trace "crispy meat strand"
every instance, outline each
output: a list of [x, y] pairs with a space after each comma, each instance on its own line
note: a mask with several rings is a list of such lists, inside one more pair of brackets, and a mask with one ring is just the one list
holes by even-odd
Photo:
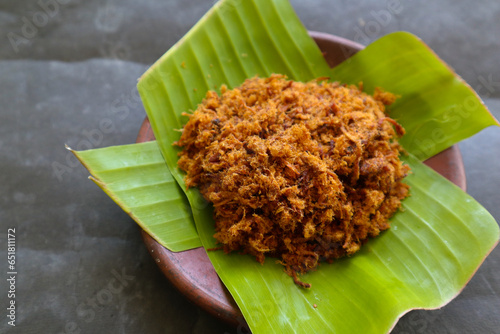
[[240, 87], [230, 90], [222, 86], [220, 96], [210, 90], [184, 127], [179, 141], [174, 144], [184, 147], [177, 165], [187, 173], [185, 180], [187, 187], [198, 187], [202, 195], [213, 204], [216, 227], [215, 237], [226, 253], [237, 250], [253, 255], [261, 264], [266, 256], [277, 258], [298, 285], [305, 287], [311, 286], [299, 280], [297, 275], [317, 268], [320, 261], [328, 261], [355, 253], [366, 240], [389, 228], [389, 219], [400, 207], [401, 200], [408, 196], [408, 186], [400, 181], [409, 173], [409, 168], [398, 159], [402, 150], [396, 138], [404, 133], [402, 126], [385, 114], [385, 106], [396, 100], [394, 95], [377, 89], [372, 97], [356, 87], [316, 80], [306, 83], [290, 81], [280, 74], [266, 78], [254, 78], [246, 80]]

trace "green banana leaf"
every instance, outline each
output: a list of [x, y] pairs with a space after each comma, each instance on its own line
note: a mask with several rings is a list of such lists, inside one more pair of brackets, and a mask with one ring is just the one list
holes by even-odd
[[144, 143], [110, 147], [77, 152], [70, 149], [92, 175], [90, 179], [96, 183], [103, 190], [151, 236], [162, 245], [172, 251], [181, 251], [202, 246], [196, 230], [190, 207], [183, 192], [177, 184], [166, 166], [156, 141]]
[[[304, 276], [303, 280], [313, 284], [312, 290], [297, 288], [280, 267], [271, 258], [262, 266], [248, 256], [209, 251], [209, 256], [217, 272], [235, 299], [254, 333], [285, 332], [307, 333], [312, 332], [351, 333], [354, 327], [357, 332], [383, 333], [389, 331], [402, 313], [415, 308], [433, 308], [441, 306], [457, 295], [497, 242], [499, 235], [497, 223], [479, 204], [418, 161], [434, 154], [490, 125], [498, 124], [472, 90], [430, 51], [418, 38], [406, 33], [391, 34], [377, 41], [332, 71], [286, 0], [223, 0], [215, 5], [191, 31], [146, 72], [139, 82], [138, 87], [164, 159], [174, 178], [186, 193], [201, 240], [205, 248], [214, 247], [211, 207], [205, 203], [196, 189], [185, 190], [182, 173], [176, 166], [178, 149], [171, 144], [180, 137], [177, 130], [188, 120], [180, 114], [196, 108], [208, 89], [218, 89], [222, 83], [233, 88], [254, 75], [266, 76], [272, 73], [282, 73], [295, 80], [305, 81], [323, 76], [349, 83], [363, 82], [368, 93], [378, 86], [402, 96], [392, 107], [391, 114], [406, 128], [408, 133], [402, 143], [409, 152], [418, 156], [407, 158], [414, 174], [407, 178], [413, 195], [404, 202], [405, 211], [394, 216], [392, 229], [366, 244], [358, 254], [329, 265], [323, 264], [319, 270]], [[100, 183], [117, 202], [123, 202], [118, 193], [110, 190], [111, 185]], [[135, 164], [134, 159], [122, 152], [116, 148], [116, 157]], [[152, 225], [147, 216], [137, 220], [146, 226]], [[187, 213], [183, 225], [193, 224]], [[91, 155], [81, 158], [91, 168], [94, 162], [85, 161]], [[114, 170], [104, 162], [102, 170]], [[158, 177], [150, 184], [159, 184], [163, 181]], [[134, 208], [125, 210], [134, 216]]]
[[400, 32], [388, 35], [367, 46], [364, 50], [333, 69], [332, 76], [337, 81], [355, 84], [362, 82], [365, 90], [372, 93], [377, 86], [402, 97], [391, 106], [390, 115], [403, 125], [407, 133], [400, 141], [407, 151], [424, 160], [491, 125], [499, 124], [489, 113], [481, 100], [471, 88], [443, 62], [418, 38], [408, 33]]

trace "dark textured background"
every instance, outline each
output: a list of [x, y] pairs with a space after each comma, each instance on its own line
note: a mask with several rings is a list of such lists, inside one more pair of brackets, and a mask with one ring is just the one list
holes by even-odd
[[[145, 114], [135, 89], [136, 80], [148, 67], [183, 35], [213, 4], [213, 0], [146, 0], [142, 1], [52, 0], [1, 0], [0, 5], [0, 319], [0, 333], [235, 333], [237, 329], [227, 326], [190, 303], [167, 282], [143, 246], [138, 228], [100, 189], [87, 179], [88, 174], [63, 147], [65, 143], [77, 149], [133, 143]], [[465, 1], [401, 1], [398, 14], [382, 15], [396, 1], [293, 0], [292, 4], [308, 29], [336, 34], [365, 44], [392, 31], [407, 30], [419, 36], [477, 90], [495, 116], [500, 119], [500, 3], [495, 0], [477, 2]], [[403, 317], [393, 333], [500, 333], [500, 249], [496, 247], [461, 294], [444, 308], [434, 311], [413, 311]], [[500, 220], [500, 128], [490, 128], [461, 143], [468, 181], [468, 192]], [[11, 328], [6, 322], [7, 293], [6, 276], [6, 233], [8, 227], [15, 227], [17, 239], [17, 327]], [[116, 276], [122, 276], [122, 284], [116, 285]]]

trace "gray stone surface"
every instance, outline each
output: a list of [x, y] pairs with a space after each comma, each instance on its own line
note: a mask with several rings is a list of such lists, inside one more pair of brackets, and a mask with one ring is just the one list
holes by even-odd
[[[138, 227], [102, 191], [86, 178], [88, 174], [63, 147], [65, 143], [77, 149], [132, 143], [145, 113], [134, 87], [138, 77], [209, 9], [214, 1], [178, 0], [163, 1], [31, 0], [2, 0], [0, 6], [0, 209], [0, 333], [235, 333], [239, 332], [189, 303], [162, 275], [142, 244]], [[477, 3], [465, 1], [405, 1], [396, 6], [397, 1], [352, 1], [310, 0], [292, 2], [307, 29], [336, 34], [365, 44], [391, 31], [406, 30], [417, 34], [477, 90], [495, 115], [500, 119], [500, 39], [500, 3], [494, 0]], [[496, 247], [461, 294], [444, 308], [434, 311], [413, 311], [403, 317], [393, 333], [498, 333], [500, 326], [500, 250]], [[487, 208], [498, 221], [500, 217], [500, 128], [489, 128], [460, 144], [468, 178], [468, 192]], [[15, 329], [6, 322], [7, 292], [6, 234], [9, 227], [16, 228], [18, 271], [16, 288], [17, 316]]]

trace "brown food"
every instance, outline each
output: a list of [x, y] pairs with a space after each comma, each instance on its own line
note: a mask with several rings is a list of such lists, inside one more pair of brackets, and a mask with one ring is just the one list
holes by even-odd
[[404, 128], [385, 114], [385, 106], [396, 100], [394, 95], [377, 89], [372, 97], [356, 87], [316, 80], [308, 83], [289, 81], [282, 75], [274, 75], [269, 78], [254, 78], [246, 80], [240, 87], [230, 90], [222, 85], [221, 96], [210, 90], [184, 127], [180, 140], [175, 144], [183, 147], [178, 164], [187, 173], [185, 180], [187, 187], [198, 187], [202, 195], [213, 204], [216, 232], [214, 236], [227, 253], [237, 250], [253, 255], [261, 264], [266, 256], [276, 257], [296, 283], [307, 288], [309, 284], [301, 282], [297, 275], [315, 269], [322, 260], [328, 261], [355, 253], [366, 240], [389, 228], [389, 219], [400, 207], [400, 201], [408, 195], [408, 186], [400, 181], [409, 173], [409, 167], [402, 164], [398, 156], [402, 151], [396, 136], [404, 134]]

